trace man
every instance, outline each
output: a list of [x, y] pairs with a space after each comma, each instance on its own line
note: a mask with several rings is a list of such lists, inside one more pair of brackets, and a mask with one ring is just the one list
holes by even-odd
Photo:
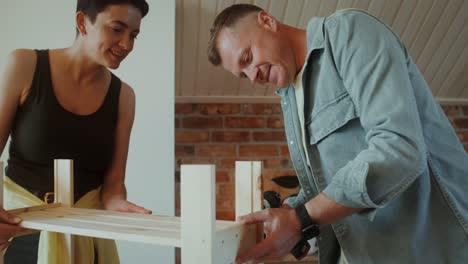
[[297, 198], [288, 200], [286, 208], [265, 210], [248, 215], [240, 219], [245, 223], [264, 223], [267, 238], [237, 258], [237, 263], [260, 262], [285, 256], [302, 239], [316, 235], [320, 225], [318, 240], [320, 263], [468, 263], [468, 200], [465, 194], [468, 187], [468, 158], [453, 129], [400, 40], [383, 22], [360, 10], [342, 10], [326, 18], [313, 18], [309, 23], [306, 31], [283, 24], [259, 7], [242, 4], [229, 7], [218, 15], [212, 28], [208, 53], [209, 59], [214, 65], [220, 65], [237, 76], [261, 83], [272, 83], [281, 88], [276, 92], [280, 95], [290, 155], [302, 187]]

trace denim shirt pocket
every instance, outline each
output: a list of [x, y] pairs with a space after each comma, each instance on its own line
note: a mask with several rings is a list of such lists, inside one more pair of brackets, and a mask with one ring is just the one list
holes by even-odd
[[323, 139], [336, 130], [343, 126], [349, 121], [358, 117], [355, 108], [354, 104], [351, 99], [351, 98], [347, 92], [345, 92], [334, 99], [330, 102], [326, 104], [314, 113], [313, 112], [309, 122], [307, 124], [307, 131], [309, 136], [310, 144], [314, 145], [319, 143]]

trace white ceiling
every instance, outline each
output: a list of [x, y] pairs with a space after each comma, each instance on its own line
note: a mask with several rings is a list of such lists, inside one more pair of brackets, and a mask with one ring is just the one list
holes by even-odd
[[304, 28], [311, 16], [327, 16], [336, 10], [351, 7], [366, 10], [386, 22], [401, 37], [435, 95], [443, 103], [468, 103], [468, 0], [249, 0], [176, 0], [176, 101], [181, 102], [266, 102], [279, 100], [274, 94], [275, 87], [252, 85], [248, 80], [240, 80], [221, 68], [212, 66], [207, 59], [206, 52], [210, 26], [216, 15], [226, 7], [236, 3], [253, 3], [263, 8], [288, 25]]

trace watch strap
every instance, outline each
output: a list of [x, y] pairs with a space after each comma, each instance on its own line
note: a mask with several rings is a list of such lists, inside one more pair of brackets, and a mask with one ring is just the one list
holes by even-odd
[[316, 224], [310, 217], [304, 204], [299, 204], [295, 209], [295, 211], [301, 223], [301, 230], [303, 230], [314, 224]]

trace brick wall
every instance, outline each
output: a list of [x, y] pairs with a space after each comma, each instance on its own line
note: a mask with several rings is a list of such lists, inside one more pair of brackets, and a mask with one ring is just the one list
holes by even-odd
[[[298, 189], [285, 189], [273, 183], [270, 179], [277, 176], [296, 175], [291, 164], [283, 130], [281, 108], [279, 104], [176, 104], [176, 159], [177, 163], [176, 174], [176, 186], [178, 186], [180, 169], [180, 164], [198, 164], [203, 163], [216, 164], [217, 215], [218, 219], [233, 220], [235, 215], [234, 200], [234, 169], [236, 160], [264, 160], [262, 171], [264, 176], [264, 190], [273, 190], [279, 192], [284, 197], [297, 193]], [[178, 190], [176, 190], [176, 200], [177, 210], [179, 207], [179, 197]]]
[[443, 109], [449, 119], [454, 127], [460, 140], [464, 145], [466, 151], [468, 151], [468, 106], [442, 106]]
[[[280, 104], [201, 104], [181, 103], [176, 105], [176, 168], [176, 210], [179, 215], [179, 198], [180, 164], [216, 164], [217, 219], [233, 220], [235, 212], [234, 203], [234, 161], [239, 160], [263, 160], [263, 191], [272, 190], [278, 192], [284, 198], [296, 193], [297, 189], [286, 189], [275, 184], [271, 179], [278, 176], [296, 175], [291, 164], [283, 130], [283, 123]], [[468, 149], [468, 106], [444, 106], [443, 108], [456, 129], [461, 140], [465, 145], [465, 149]]]

